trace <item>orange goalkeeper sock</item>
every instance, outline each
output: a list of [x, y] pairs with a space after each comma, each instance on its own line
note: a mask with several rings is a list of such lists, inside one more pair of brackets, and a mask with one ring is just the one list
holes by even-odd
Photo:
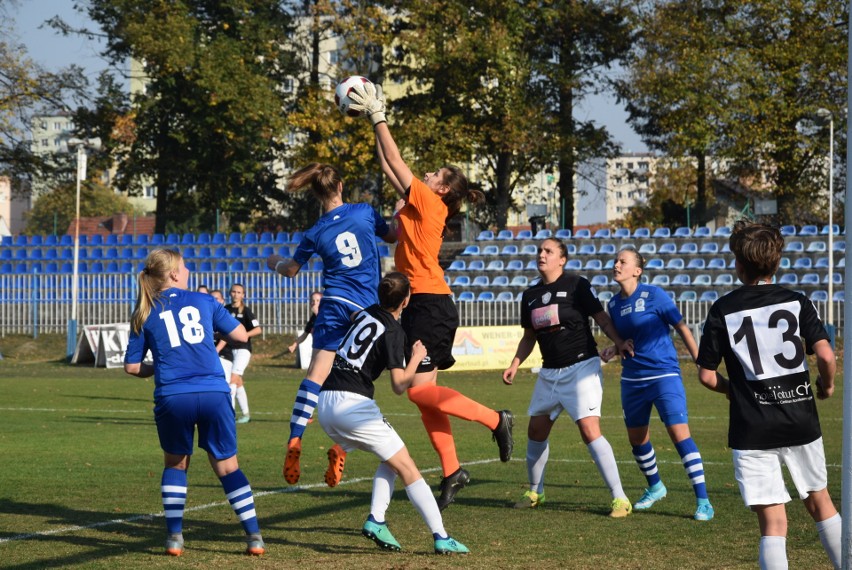
[[456, 472], [460, 467], [457, 455], [456, 448], [448, 416], [439, 411], [429, 408], [420, 407], [421, 415], [422, 420], [434, 449], [438, 453], [441, 464], [444, 478]]
[[477, 422], [487, 427], [492, 431], [496, 429], [499, 424], [500, 416], [495, 410], [488, 408], [452, 389], [437, 385], [432, 382], [409, 388], [408, 395], [410, 400], [419, 406], [422, 412], [424, 408], [437, 410], [446, 414], [463, 419]]

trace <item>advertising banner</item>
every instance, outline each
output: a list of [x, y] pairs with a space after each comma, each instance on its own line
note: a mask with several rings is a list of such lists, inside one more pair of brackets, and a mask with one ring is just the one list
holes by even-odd
[[[491, 370], [498, 369], [503, 370], [509, 366], [514, 356], [519, 342], [524, 334], [524, 330], [519, 326], [492, 326], [488, 327], [461, 327], [457, 330], [453, 347], [453, 355], [456, 361], [451, 370]], [[541, 367], [541, 357], [537, 344], [530, 355], [521, 366], [521, 368]]]

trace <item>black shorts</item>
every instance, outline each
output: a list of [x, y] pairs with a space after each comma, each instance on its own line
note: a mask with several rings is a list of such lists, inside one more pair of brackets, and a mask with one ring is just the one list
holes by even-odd
[[427, 350], [427, 356], [418, 367], [417, 372], [429, 372], [435, 369], [444, 370], [450, 368], [455, 362], [452, 353], [452, 349], [456, 331], [459, 325], [459, 318], [457, 309], [450, 295], [421, 293], [411, 295], [409, 305], [402, 311], [401, 324], [405, 332], [409, 343], [419, 340], [424, 344]]

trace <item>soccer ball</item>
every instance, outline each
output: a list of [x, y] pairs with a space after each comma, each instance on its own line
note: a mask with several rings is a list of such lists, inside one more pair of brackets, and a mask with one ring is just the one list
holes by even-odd
[[362, 76], [349, 76], [336, 86], [334, 99], [336, 105], [340, 112], [347, 116], [356, 117], [360, 116], [361, 112], [350, 109], [350, 105], [354, 102], [348, 97], [354, 85], [359, 84], [370, 83], [370, 80]]

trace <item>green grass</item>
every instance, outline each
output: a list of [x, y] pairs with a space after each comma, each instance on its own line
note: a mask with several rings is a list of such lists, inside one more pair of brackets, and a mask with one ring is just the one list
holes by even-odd
[[[4, 568], [82, 567], [99, 568], [209, 567], [243, 565], [261, 568], [565, 568], [756, 568], [759, 533], [755, 516], [742, 505], [726, 446], [727, 400], [698, 386], [692, 366], [685, 366], [691, 430], [705, 461], [708, 486], [717, 517], [708, 524], [691, 520], [695, 500], [675, 450], [656, 417], [652, 418], [652, 435], [669, 497], [650, 510], [617, 521], [607, 518], [609, 496], [573, 424], [565, 415], [554, 427], [546, 483], [548, 503], [542, 509], [521, 511], [508, 508], [526, 489], [525, 449], [526, 411], [535, 376], [523, 371], [512, 388], [503, 385], [497, 372], [441, 374], [440, 381], [491, 407], [512, 409], [516, 416], [514, 460], [502, 465], [489, 432], [481, 426], [453, 419], [459, 457], [473, 479], [443, 515], [448, 532], [471, 548], [469, 557], [433, 556], [431, 536], [398, 483], [387, 519], [404, 552], [386, 554], [359, 534], [368, 512], [375, 458], [362, 452], [350, 454], [341, 486], [329, 490], [322, 481], [329, 441], [317, 423], [310, 424], [304, 440], [302, 486], [288, 487], [280, 474], [292, 400], [302, 374], [292, 367], [292, 357], [273, 358], [289, 338], [263, 342], [246, 376], [253, 422], [239, 427], [239, 462], [251, 481], [268, 554], [259, 560], [242, 556], [242, 532], [203, 453], [196, 454], [189, 476], [190, 484], [184, 530], [187, 552], [177, 561], [161, 554], [165, 531], [159, 494], [162, 460], [152, 416], [152, 382], [127, 376], [121, 371], [68, 366], [43, 355], [61, 353], [65, 340], [47, 337], [34, 343], [22, 338], [0, 338], [0, 388], [3, 394], [0, 446], [7, 462], [0, 475], [0, 549]], [[402, 437], [429, 484], [436, 489], [440, 479], [439, 465], [413, 403], [392, 394], [385, 377], [378, 383], [376, 400]], [[603, 431], [615, 450], [625, 490], [635, 502], [645, 484], [632, 458], [620, 414], [617, 366], [606, 366]], [[830, 568], [815, 530], [800, 501], [789, 504], [788, 554], [791, 568]], [[840, 497], [840, 480], [842, 392], [819, 404], [829, 466], [830, 490], [837, 504]]]

